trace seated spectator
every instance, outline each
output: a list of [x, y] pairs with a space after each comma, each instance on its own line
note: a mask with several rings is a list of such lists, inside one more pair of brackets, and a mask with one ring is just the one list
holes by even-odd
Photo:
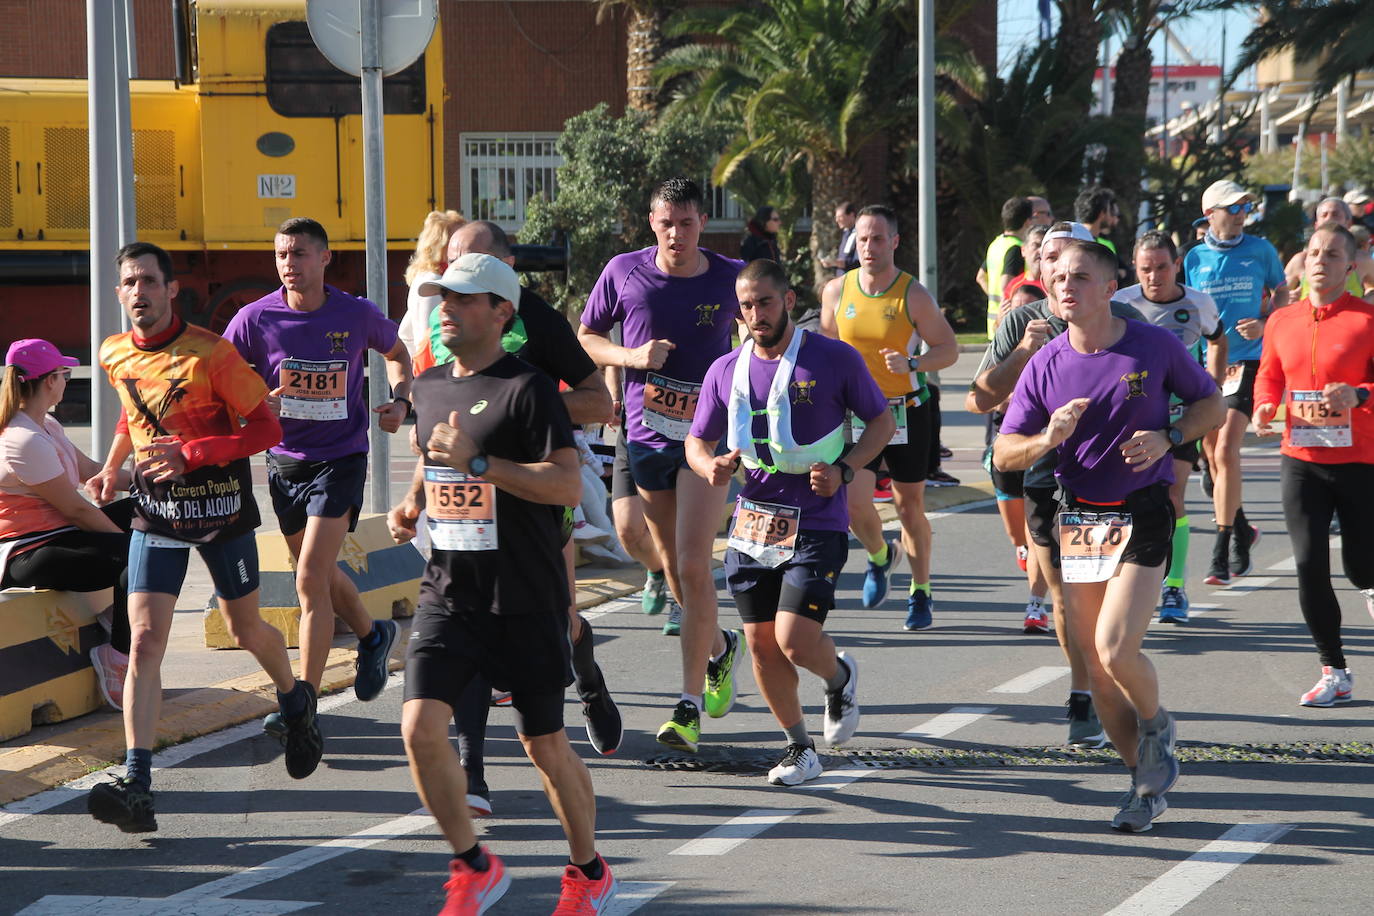
[[[101, 465], [78, 450], [49, 411], [62, 401], [75, 359], [62, 356], [54, 345], [42, 339], [24, 339], [9, 346], [0, 383], [0, 588], [25, 587], [83, 592], [115, 589], [111, 642], [92, 648], [91, 657], [103, 697], [113, 708], [122, 709], [124, 677], [127, 670], [130, 635], [126, 601], [129, 531], [132, 515], [132, 499], [121, 500], [101, 510], [84, 499], [78, 487], [101, 469]], [[120, 485], [128, 488], [127, 476]]]

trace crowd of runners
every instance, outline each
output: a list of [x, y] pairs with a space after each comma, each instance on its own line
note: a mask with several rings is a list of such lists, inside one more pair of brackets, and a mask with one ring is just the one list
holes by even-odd
[[[386, 521], [396, 542], [423, 539], [429, 554], [406, 652], [401, 733], [416, 789], [453, 850], [443, 914], [482, 913], [510, 884], [501, 858], [480, 843], [472, 819], [492, 813], [482, 762], [488, 705], [505, 701], [570, 846], [557, 914], [601, 913], [616, 891], [611, 866], [597, 853], [593, 780], [564, 727], [564, 690], [574, 685], [593, 749], [613, 755], [622, 741], [621, 717], [572, 596], [572, 510], [583, 498], [581, 426], [604, 423], [617, 434], [611, 498], [619, 540], [648, 570], [641, 606], [680, 639], [682, 685], [655, 737], [669, 749], [697, 752], [706, 719], [728, 715], [745, 658], [782, 736], [769, 783], [795, 787], [823, 771], [799, 690], [801, 668], [820, 681], [822, 739], [832, 747], [852, 740], [860, 721], [860, 659], [838, 648], [824, 628], [852, 535], [866, 553], [862, 605], [882, 606], [906, 558], [905, 630], [920, 631], [936, 623], [924, 489], [940, 449], [933, 375], [957, 360], [957, 338], [929, 290], [895, 264], [900, 216], [881, 204], [836, 212], [846, 234], [813, 331], [793, 320], [798, 297], [774, 260], [736, 261], [699, 246], [708, 218], [698, 185], [680, 177], [659, 184], [647, 206], [656, 245], [611, 259], [590, 294], [577, 331], [518, 280], [509, 241], [498, 225], [471, 221], [449, 234], [443, 265], [416, 282], [404, 334], [373, 303], [325, 285], [329, 238], [314, 219], [287, 220], [273, 240], [281, 288], [239, 311], [221, 336], [183, 322], [171, 305], [178, 289], [167, 253], [145, 242], [120, 250], [118, 297], [133, 328], [100, 344], [98, 361], [124, 408], [106, 459], [60, 465], [99, 505], [132, 495], [127, 575], [128, 667], [122, 690], [126, 773], [91, 789], [89, 813], [127, 832], [155, 831], [152, 755], [161, 698], [160, 667], [192, 547], [207, 564], [228, 630], [274, 680], [280, 708], [262, 726], [281, 741], [290, 777], [308, 778], [327, 749], [316, 702], [337, 616], [357, 636], [357, 699], [378, 697], [401, 627], [372, 619], [335, 560], [362, 507], [371, 416], [390, 434], [413, 417], [414, 476]], [[1151, 619], [1187, 620], [1188, 477], [1204, 461], [1216, 515], [1216, 542], [1204, 582], [1223, 585], [1247, 574], [1257, 530], [1241, 509], [1241, 441], [1251, 422], [1261, 436], [1282, 432], [1282, 502], [1296, 558], [1301, 609], [1320, 654], [1321, 677], [1299, 702], [1320, 707], [1352, 699], [1327, 541], [1338, 521], [1347, 575], [1373, 609], [1374, 517], [1374, 308], [1362, 298], [1374, 285], [1343, 201], [1323, 202], [1312, 238], [1285, 271], [1270, 243], [1243, 231], [1255, 198], [1225, 180], [1204, 192], [1205, 236], [1183, 255], [1169, 234], [1146, 231], [1122, 257], [1098, 237], [1116, 218], [1111, 192], [1090, 188], [1075, 204], [1075, 221], [1057, 221], [1044, 198], [1011, 199], [979, 280], [988, 292], [990, 342], [965, 403], [989, 417], [987, 461], [1003, 522], [1030, 589], [1022, 629], [1056, 635], [1071, 668], [1067, 744], [1117, 748], [1130, 780], [1112, 827], [1148, 831], [1178, 776], [1174, 723], [1141, 642]], [[36, 454], [69, 446], [59, 429], [39, 425], [73, 364], [43, 340], [18, 341], [5, 357], [3, 487], [51, 494]], [[293, 669], [281, 634], [259, 616], [256, 504], [248, 458], [265, 450], [273, 512], [293, 560], [301, 614], [299, 671]], [[724, 579], [743, 629], [723, 625], [712, 566], [713, 543], [733, 487]], [[363, 360], [370, 349], [391, 385], [387, 403], [368, 404]], [[872, 498], [878, 477], [890, 478], [898, 530], [886, 534]], [[9, 558], [42, 553], [42, 537], [25, 540]], [[97, 520], [50, 532], [101, 531], [117, 526]]]

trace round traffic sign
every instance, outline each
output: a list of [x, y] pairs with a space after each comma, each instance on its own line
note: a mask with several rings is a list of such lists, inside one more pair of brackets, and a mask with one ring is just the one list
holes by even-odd
[[[383, 75], [392, 75], [411, 65], [427, 47], [437, 22], [437, 8], [435, 0], [376, 0], [381, 9], [380, 62]], [[362, 76], [360, 13], [363, 0], [307, 0], [307, 22], [313, 40], [325, 57], [338, 68], [355, 76]]]

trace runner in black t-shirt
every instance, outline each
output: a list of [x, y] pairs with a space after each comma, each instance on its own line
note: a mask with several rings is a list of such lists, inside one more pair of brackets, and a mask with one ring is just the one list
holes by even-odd
[[[502, 331], [502, 348], [545, 373], [551, 379], [569, 386], [560, 397], [574, 425], [605, 421], [611, 411], [611, 399], [596, 365], [583, 349], [567, 320], [533, 291], [521, 287], [516, 311]], [[609, 755], [617, 751], [623, 733], [621, 717], [593, 655], [592, 627], [579, 615], [570, 597], [568, 607], [573, 643], [574, 682], [583, 710], [588, 740], [600, 754]], [[474, 815], [491, 815], [490, 794], [484, 774], [484, 741], [491, 694], [489, 683], [481, 676], [474, 678], [458, 702], [456, 718], [460, 757], [468, 779], [468, 801]], [[514, 259], [506, 233], [495, 223], [480, 220], [465, 224], [451, 236], [446, 254], [450, 265], [469, 253], [489, 255], [513, 266]], [[453, 359], [442, 339], [439, 308], [430, 315], [430, 351], [440, 366]], [[576, 592], [572, 538], [566, 537], [561, 547], [570, 596]], [[437, 295], [443, 291], [438, 284], [427, 284], [426, 295]]]
[[479, 674], [512, 696], [519, 739], [538, 770], [570, 845], [571, 856], [563, 876], [563, 903], [578, 901], [582, 912], [599, 912], [614, 894], [615, 882], [594, 841], [595, 799], [589, 774], [567, 738], [563, 721], [563, 692], [572, 679], [567, 585], [560, 553], [562, 508], [581, 500], [580, 472], [567, 412], [548, 377], [502, 350], [501, 335], [521, 294], [514, 270], [489, 254], [465, 254], [451, 264], [440, 282], [443, 341], [455, 362], [425, 371], [414, 386], [418, 436], [424, 450], [409, 494], [387, 517], [394, 537], [399, 543], [413, 538], [420, 509], [425, 508], [432, 547], [407, 656], [403, 738], [419, 792], [455, 852], [446, 888], [451, 905], [465, 900], [484, 910], [503, 895], [510, 882], [501, 860], [478, 845], [465, 799], [467, 778], [448, 738], [448, 723], [467, 685]]

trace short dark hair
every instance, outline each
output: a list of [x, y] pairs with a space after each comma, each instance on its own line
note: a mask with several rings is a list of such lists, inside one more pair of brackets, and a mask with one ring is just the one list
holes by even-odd
[[322, 224], [312, 218], [306, 217], [294, 217], [285, 221], [278, 227], [277, 234], [291, 236], [304, 235], [315, 240], [325, 249], [329, 248], [328, 235]]
[[1028, 242], [1033, 238], [1041, 238], [1043, 241], [1043, 236], [1049, 233], [1052, 227], [1042, 224], [1038, 224], [1028, 229], [1026, 240]]
[[1009, 231], [1019, 230], [1024, 224], [1032, 218], [1033, 212], [1033, 203], [1026, 197], [1016, 196], [1006, 200], [1001, 209], [1001, 219], [1004, 230]]
[[1069, 243], [1060, 254], [1060, 263], [1070, 251], [1079, 251], [1096, 263], [1103, 269], [1111, 280], [1116, 280], [1118, 262], [1116, 255], [1107, 247], [1098, 242], [1091, 242], [1079, 239], [1073, 239]]
[[872, 204], [864, 207], [858, 211], [858, 217], [881, 217], [886, 220], [892, 233], [896, 235], [899, 231], [899, 224], [896, 212], [888, 206], [880, 204]]
[[488, 220], [474, 220], [466, 225], [479, 227], [487, 234], [488, 242], [488, 254], [499, 259], [511, 256], [512, 252], [509, 237], [503, 228], [496, 223]]
[[835, 209], [847, 215], [856, 213], [856, 206], [851, 202], [846, 200], [838, 204]]
[[1146, 249], [1164, 249], [1168, 251], [1170, 260], [1176, 260], [1178, 256], [1177, 246], [1172, 238], [1168, 233], [1158, 230], [1150, 230], [1141, 235], [1135, 242], [1133, 256]]
[[173, 281], [173, 264], [168, 252], [156, 245], [148, 242], [137, 241], [125, 245], [118, 251], [115, 261], [117, 267], [121, 267], [126, 262], [133, 261], [145, 256], [153, 256], [163, 277], [164, 285]]
[[1095, 220], [1105, 211], [1115, 204], [1116, 198], [1114, 193], [1111, 189], [1098, 185], [1093, 185], [1084, 189], [1076, 198], [1074, 204], [1074, 220], [1086, 224]]
[[748, 263], [737, 275], [737, 282], [741, 280], [748, 281], [769, 280], [781, 292], [785, 292], [792, 287], [784, 269], [776, 262], [770, 259], [756, 259]]
[[1344, 242], [1349, 257], [1353, 262], [1358, 254], [1359, 244], [1353, 233], [1348, 229], [1335, 221], [1328, 221], [1317, 226], [1313, 231], [1313, 235], [1322, 232], [1328, 233], [1338, 237]]
[[649, 201], [649, 210], [652, 211], [660, 203], [684, 206], [690, 205], [695, 207], [699, 213], [705, 213], [704, 198], [699, 185], [690, 179], [683, 177], [674, 177], [661, 182], [654, 190]]

